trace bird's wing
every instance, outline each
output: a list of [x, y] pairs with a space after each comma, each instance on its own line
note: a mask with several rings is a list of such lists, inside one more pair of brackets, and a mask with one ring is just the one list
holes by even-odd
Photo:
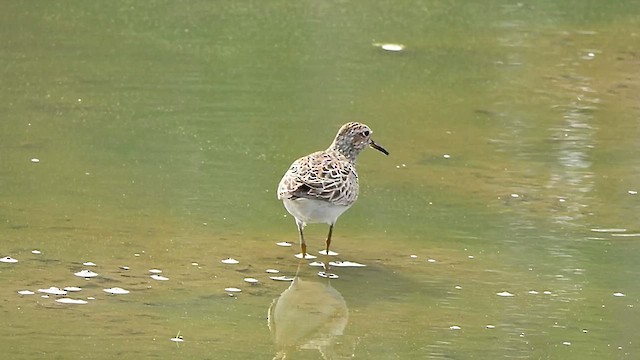
[[278, 199], [285, 199], [308, 198], [328, 201], [340, 205], [350, 205], [357, 198], [358, 188], [358, 181], [356, 172], [352, 164], [346, 161], [337, 161], [333, 155], [322, 152], [318, 152], [296, 160], [285, 174], [278, 187]]

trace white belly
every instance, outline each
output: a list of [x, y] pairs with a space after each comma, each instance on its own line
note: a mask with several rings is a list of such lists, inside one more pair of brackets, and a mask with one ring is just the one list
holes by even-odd
[[340, 215], [350, 208], [352, 206], [335, 205], [326, 201], [303, 198], [298, 198], [296, 199], [283, 199], [284, 205], [288, 212], [300, 221], [306, 224], [311, 223], [319, 223], [334, 224]]

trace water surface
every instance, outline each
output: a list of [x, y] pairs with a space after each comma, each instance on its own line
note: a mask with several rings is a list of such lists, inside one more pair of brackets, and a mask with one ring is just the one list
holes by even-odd
[[[16, 358], [200, 358], [223, 359], [290, 358], [433, 359], [483, 358], [562, 359], [637, 358], [638, 281], [640, 163], [639, 158], [639, 5], [629, 0], [610, 4], [595, 1], [481, 2], [432, 1], [357, 3], [327, 2], [153, 2], [63, 3], [9, 3], [2, 5], [3, 37], [0, 139], [0, 257], [12, 256], [18, 263], [0, 263], [1, 352]], [[374, 128], [374, 138], [392, 152], [388, 158], [369, 150], [358, 159], [362, 195], [335, 227], [333, 246], [341, 259], [368, 265], [363, 268], [332, 268], [340, 278], [329, 281], [315, 276], [319, 269], [293, 258], [296, 248], [275, 246], [278, 241], [297, 241], [295, 224], [274, 195], [280, 177], [295, 158], [328, 146], [341, 123], [360, 120]], [[67, 296], [88, 301], [85, 305], [60, 304], [36, 290], [52, 287], [80, 286], [82, 290]], [[326, 226], [307, 227], [308, 244], [313, 252], [322, 249]], [[272, 334], [266, 317], [270, 306], [279, 302], [282, 334]], [[293, 283], [270, 280], [269, 267], [297, 280]], [[403, 43], [404, 51], [389, 53], [375, 44]], [[148, 269], [159, 268], [169, 281], [151, 280]], [[87, 280], [72, 275], [85, 268], [100, 275]], [[108, 295], [103, 288], [124, 287], [129, 295]], [[220, 262], [229, 256], [240, 261], [235, 266]], [[246, 276], [260, 280], [255, 286], [242, 281]], [[35, 295], [18, 295], [19, 290], [34, 290]], [[243, 289], [230, 297], [227, 287]], [[180, 334], [185, 342], [169, 341]]]

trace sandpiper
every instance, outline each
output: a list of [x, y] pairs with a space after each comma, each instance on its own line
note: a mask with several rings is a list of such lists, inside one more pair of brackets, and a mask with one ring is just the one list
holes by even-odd
[[362, 150], [369, 146], [387, 155], [388, 151], [371, 139], [372, 131], [367, 125], [356, 122], [349, 122], [341, 127], [332, 143], [326, 150], [315, 152], [294, 161], [279, 183], [278, 190], [278, 199], [283, 201], [285, 207], [289, 213], [295, 217], [299, 233], [301, 252], [299, 257], [303, 258], [307, 257], [306, 246], [303, 233], [304, 227], [310, 223], [325, 223], [329, 225], [329, 230], [326, 241], [325, 255], [329, 253], [333, 228], [339, 216], [351, 207], [357, 199], [359, 190], [358, 179], [355, 165], [357, 157]]

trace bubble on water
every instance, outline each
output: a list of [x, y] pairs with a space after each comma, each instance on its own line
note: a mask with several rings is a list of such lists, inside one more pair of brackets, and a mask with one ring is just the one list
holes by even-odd
[[284, 275], [280, 275], [282, 276], [273, 276], [269, 278], [272, 280], [277, 281], [281, 281], [290, 282], [294, 280], [294, 277], [286, 276]]
[[98, 276], [99, 274], [89, 270], [85, 269], [84, 270], [74, 273], [75, 276], [86, 278], [90, 278]]
[[103, 289], [103, 291], [108, 293], [111, 294], [117, 295], [124, 294], [129, 294], [130, 292], [131, 291], [118, 287], [112, 287], [114, 288]]
[[504, 292], [500, 292], [495, 295], [497, 295], [503, 297], [512, 297], [515, 295], [507, 291], [502, 291]]
[[52, 286], [52, 287], [45, 289], [38, 289], [38, 293], [39, 292], [51, 295], [66, 295], [67, 293], [68, 292], [57, 287]]
[[334, 262], [330, 262], [329, 264], [330, 266], [339, 267], [366, 267], [367, 265], [355, 262], [347, 261], [336, 261]]
[[0, 258], [0, 262], [5, 263], [17, 263], [18, 261], [18, 260], [13, 258], [9, 256], [4, 256], [6, 257]]
[[279, 242], [275, 244], [278, 246], [285, 247], [291, 247], [293, 244], [289, 242]]
[[168, 281], [169, 279], [170, 278], [157, 274], [152, 274], [150, 277], [155, 280], [162, 281]]
[[280, 271], [276, 269], [273, 269], [269, 268], [271, 269], [266, 269], [265, 272], [268, 273], [275, 274], [280, 272]]
[[86, 300], [78, 299], [65, 298], [55, 299], [56, 302], [66, 304], [87, 304], [88, 302]]
[[18, 294], [23, 295], [31, 295], [36, 294], [32, 291], [28, 290], [22, 290], [18, 291]]
[[240, 262], [237, 260], [232, 258], [228, 258], [221, 261], [221, 262], [225, 264], [237, 264]]

